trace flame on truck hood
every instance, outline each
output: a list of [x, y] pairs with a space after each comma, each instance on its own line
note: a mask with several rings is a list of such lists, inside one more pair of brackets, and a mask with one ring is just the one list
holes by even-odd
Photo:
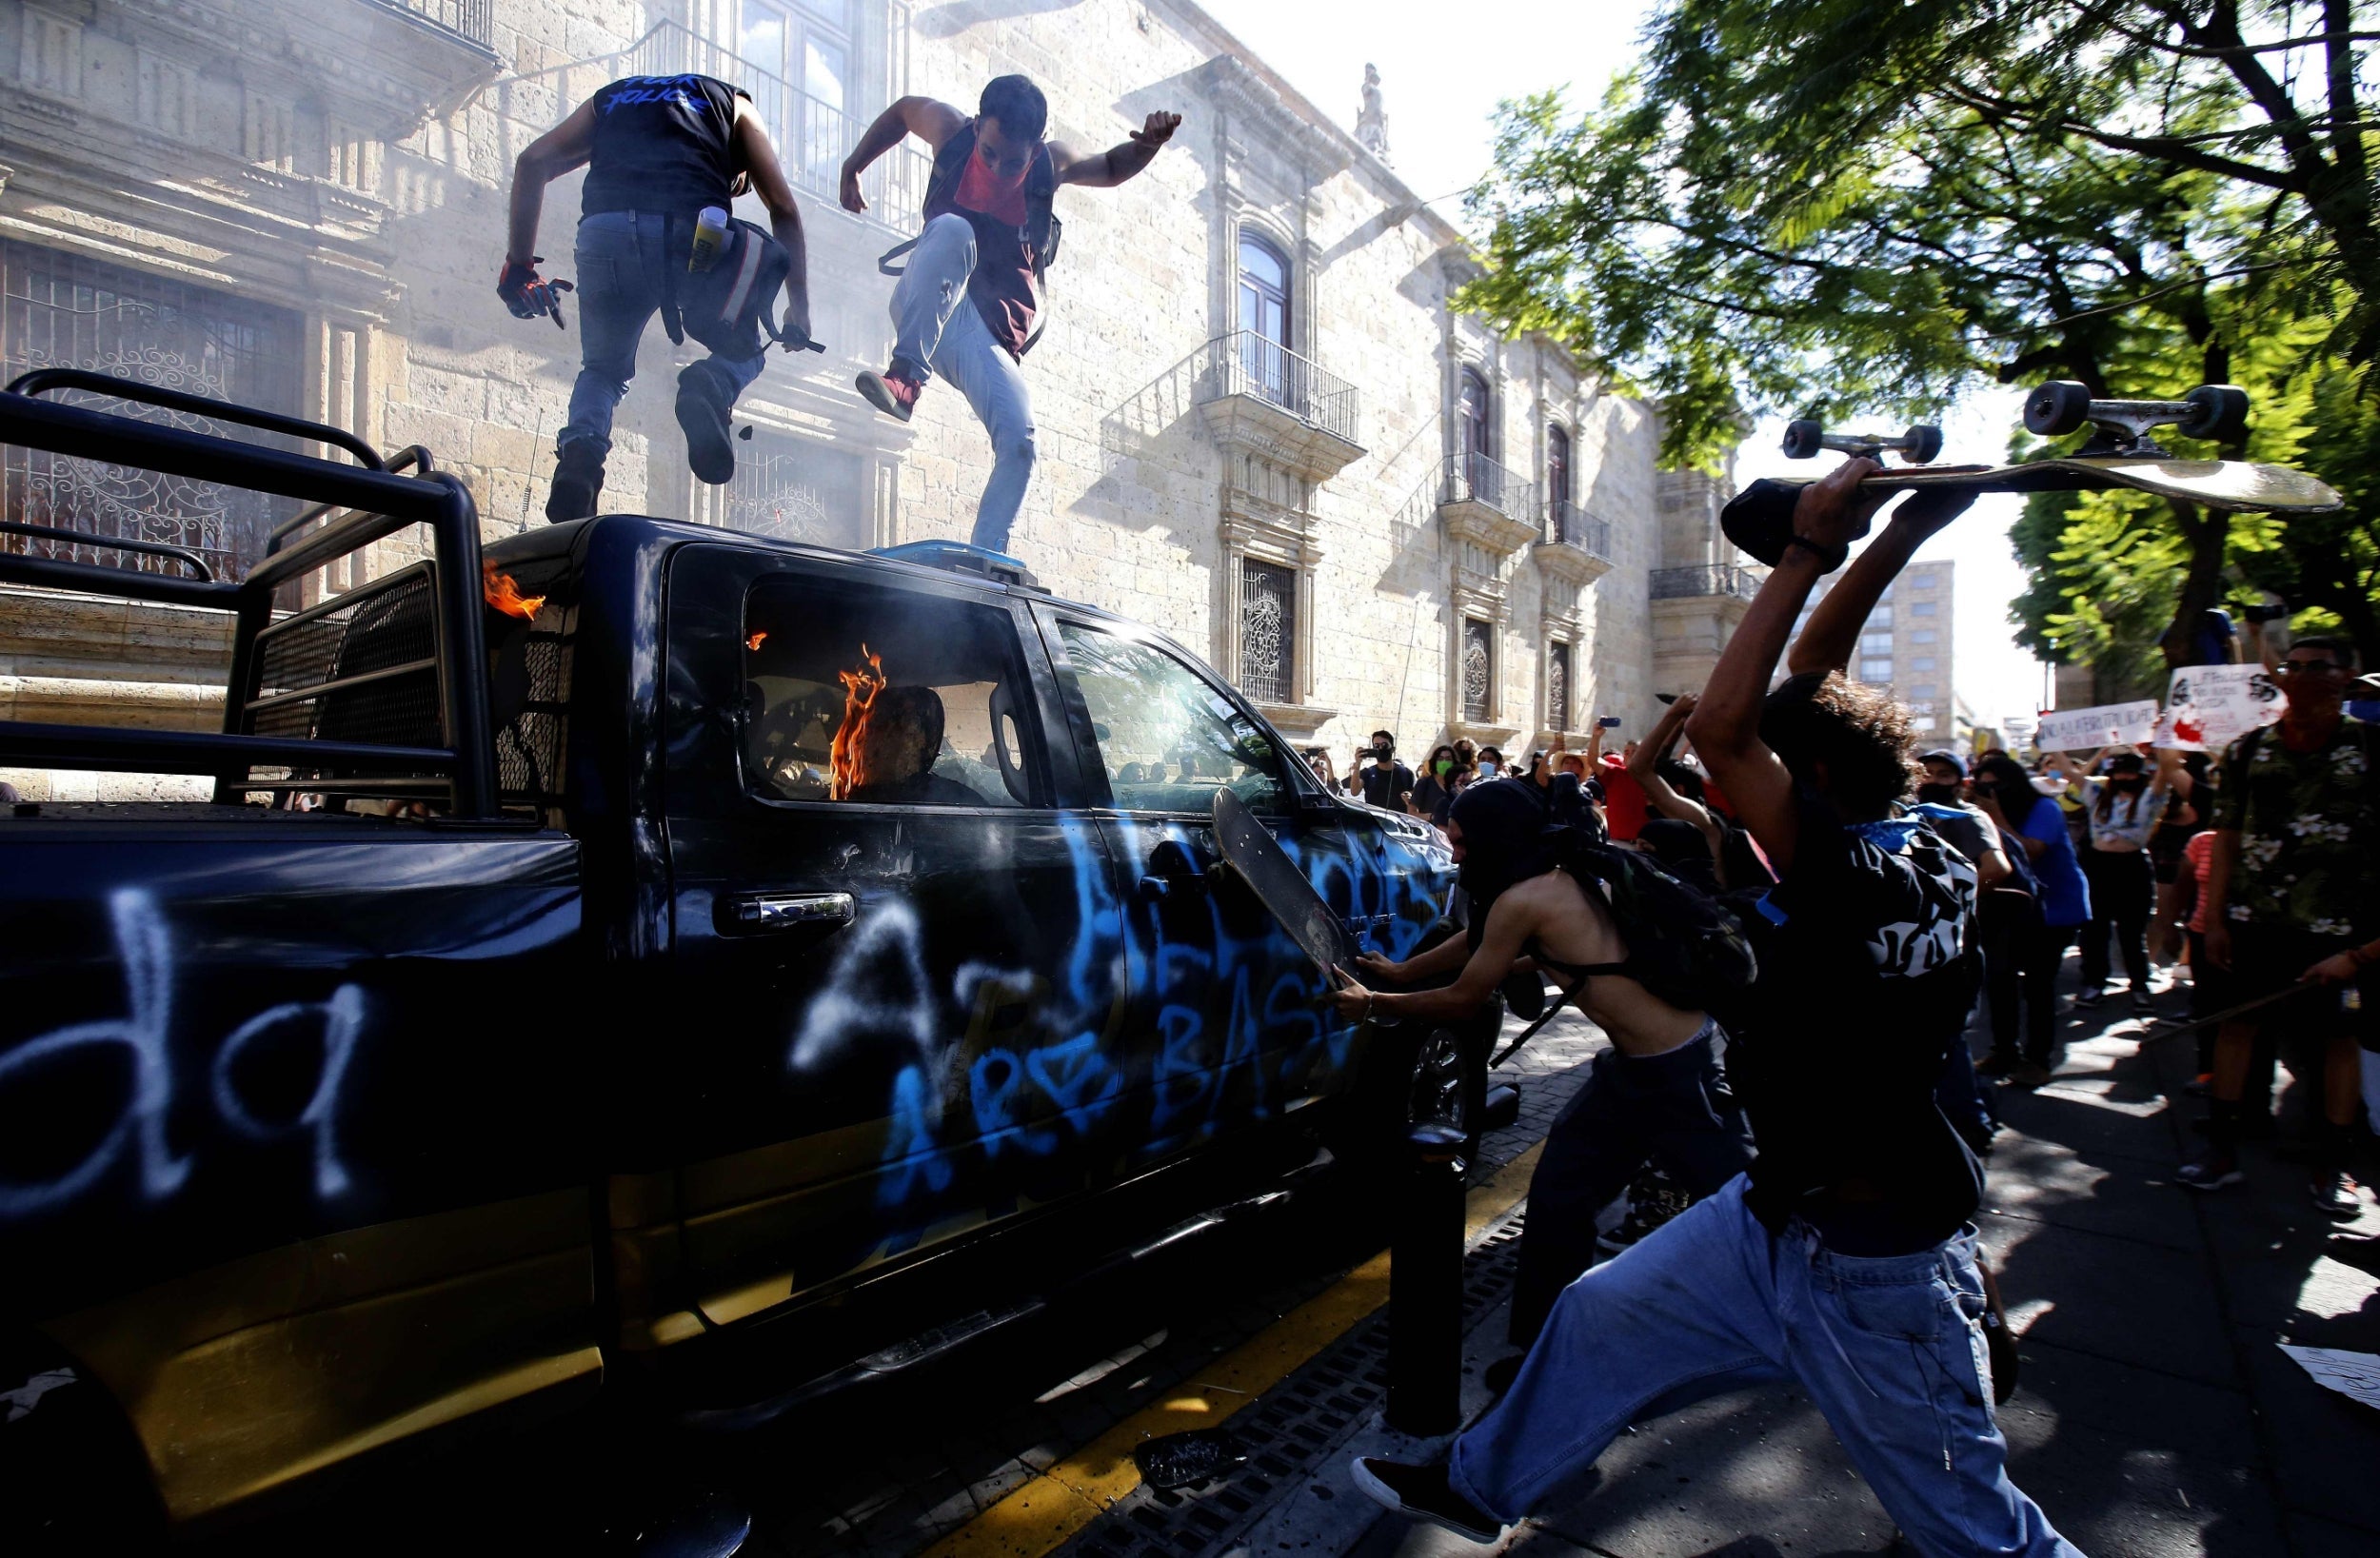
[[543, 596], [523, 596], [511, 576], [499, 572], [492, 561], [484, 562], [483, 597], [488, 606], [502, 613], [526, 621], [532, 620], [546, 598]]

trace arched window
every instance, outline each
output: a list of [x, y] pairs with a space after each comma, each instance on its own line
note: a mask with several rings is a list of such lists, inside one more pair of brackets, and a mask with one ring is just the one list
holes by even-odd
[[1567, 539], [1570, 526], [1569, 517], [1572, 503], [1571, 467], [1571, 446], [1569, 435], [1560, 426], [1549, 426], [1547, 430], [1545, 479], [1549, 527], [1557, 539]]
[[1460, 376], [1458, 406], [1465, 495], [1477, 501], [1496, 505], [1501, 498], [1497, 468], [1494, 463], [1493, 426], [1491, 394], [1486, 381], [1476, 369], [1465, 367]]
[[1293, 386], [1288, 353], [1292, 328], [1290, 269], [1286, 256], [1264, 239], [1244, 232], [1240, 240], [1238, 293], [1241, 366], [1256, 391], [1278, 404], [1288, 404]]

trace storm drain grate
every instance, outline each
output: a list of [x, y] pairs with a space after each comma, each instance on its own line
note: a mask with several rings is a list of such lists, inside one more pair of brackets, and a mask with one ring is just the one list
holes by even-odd
[[[1141, 1485], [1060, 1550], [1056, 1558], [1206, 1558], [1230, 1548], [1271, 1506], [1279, 1487], [1307, 1478], [1386, 1401], [1389, 1311], [1384, 1308], [1219, 1428], [1246, 1446], [1250, 1459], [1228, 1478], [1168, 1491]], [[1465, 1258], [1463, 1325], [1467, 1333], [1509, 1291], [1515, 1276], [1524, 1210], [1500, 1222]]]

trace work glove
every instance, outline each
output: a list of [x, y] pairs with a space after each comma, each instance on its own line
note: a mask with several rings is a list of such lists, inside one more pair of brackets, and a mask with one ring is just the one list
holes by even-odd
[[507, 260], [500, 272], [497, 292], [514, 317], [526, 320], [550, 314], [558, 327], [566, 327], [562, 309], [560, 295], [574, 289], [573, 284], [566, 280], [545, 281], [534, 267], [544, 260], [541, 255], [526, 263]]

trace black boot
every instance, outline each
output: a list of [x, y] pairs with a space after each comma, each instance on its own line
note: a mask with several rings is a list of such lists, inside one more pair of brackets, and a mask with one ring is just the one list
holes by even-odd
[[590, 438], [572, 439], [560, 446], [556, 470], [551, 483], [545, 512], [548, 523], [562, 523], [594, 515], [605, 478], [605, 453]]
[[724, 370], [707, 361], [689, 365], [680, 373], [675, 413], [685, 435], [689, 465], [698, 479], [710, 485], [724, 484], [733, 477], [735, 463], [728, 419], [735, 392]]

